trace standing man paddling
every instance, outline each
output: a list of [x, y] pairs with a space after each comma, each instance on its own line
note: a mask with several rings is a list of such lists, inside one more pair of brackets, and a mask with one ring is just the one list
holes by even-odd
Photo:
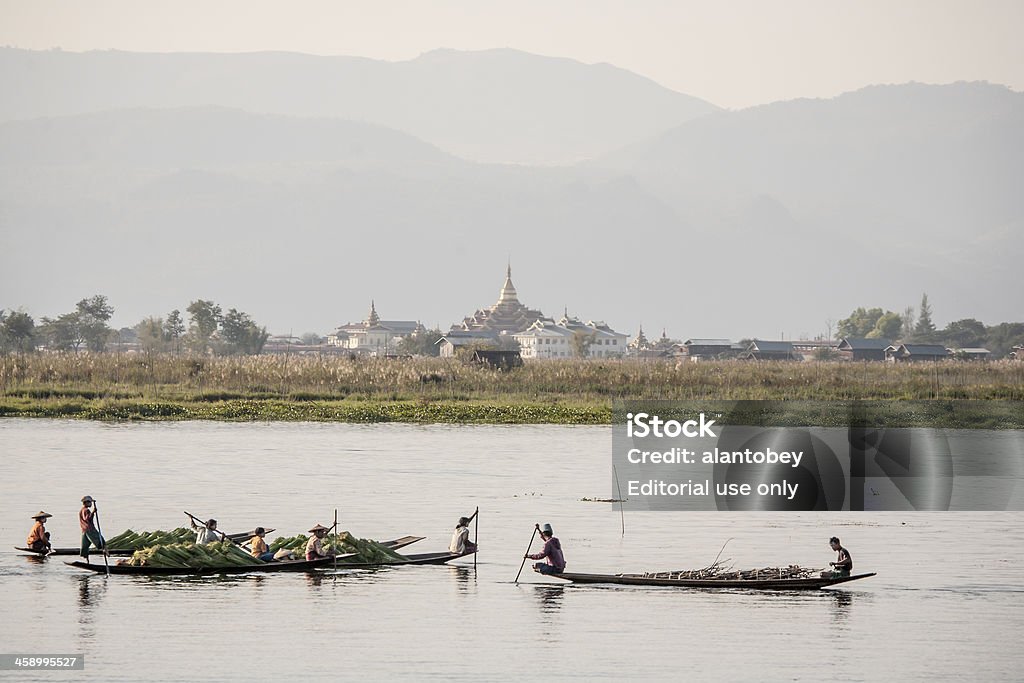
[[540, 553], [524, 555], [526, 558], [536, 560], [546, 559], [546, 562], [539, 562], [534, 565], [534, 570], [539, 573], [548, 575], [553, 574], [560, 574], [564, 571], [566, 563], [559, 539], [553, 536], [553, 531], [551, 525], [546, 523], [540, 529], [541, 538], [545, 541], [544, 547]]
[[97, 529], [95, 523], [94, 499], [91, 496], [87, 495], [82, 498], [82, 507], [79, 514], [80, 527], [82, 532], [81, 547], [80, 555], [88, 562], [90, 547], [94, 545], [97, 550], [103, 550], [105, 546], [104, 540]]

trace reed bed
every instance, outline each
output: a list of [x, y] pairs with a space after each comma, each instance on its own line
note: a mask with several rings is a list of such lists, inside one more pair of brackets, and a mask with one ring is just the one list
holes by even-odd
[[500, 371], [451, 359], [391, 359], [270, 355], [231, 357], [191, 357], [170, 355], [81, 353], [12, 355], [0, 357], [0, 415], [59, 415], [117, 420], [119, 411], [129, 418], [160, 419], [312, 419], [361, 421], [610, 422], [613, 399], [694, 401], [701, 400], [922, 400], [991, 399], [1016, 402], [1024, 399], [1024, 362], [951, 362], [904, 364], [829, 362], [717, 362], [695, 363], [577, 360], [555, 360], [529, 363], [512, 371]]

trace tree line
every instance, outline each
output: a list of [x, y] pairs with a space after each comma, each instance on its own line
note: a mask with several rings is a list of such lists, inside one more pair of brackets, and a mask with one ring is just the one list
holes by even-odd
[[918, 310], [908, 307], [901, 313], [875, 308], [860, 307], [854, 310], [848, 318], [838, 321], [838, 338], [876, 338], [907, 343], [922, 343], [941, 344], [950, 348], [987, 348], [995, 358], [1007, 355], [1015, 345], [1024, 343], [1024, 323], [1005, 322], [989, 326], [971, 317], [951, 322], [944, 329], [938, 329], [932, 320], [932, 310], [927, 294], [923, 294]]
[[0, 308], [0, 352], [30, 353], [41, 348], [64, 352], [102, 352], [124, 342], [137, 343], [142, 350], [152, 353], [185, 352], [201, 354], [240, 355], [260, 353], [269, 336], [265, 327], [261, 327], [246, 313], [233, 308], [225, 312], [214, 301], [200, 300], [192, 301], [186, 309], [189, 318], [187, 326], [180, 311], [176, 309], [162, 317], [152, 316], [143, 319], [133, 327], [114, 330], [109, 324], [115, 309], [104, 295], [98, 294], [78, 302], [73, 310], [52, 318], [43, 316], [38, 322], [25, 310], [6, 311]]

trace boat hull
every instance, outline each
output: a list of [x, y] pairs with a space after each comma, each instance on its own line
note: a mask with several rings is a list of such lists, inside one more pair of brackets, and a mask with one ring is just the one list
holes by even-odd
[[[300, 560], [271, 562], [267, 563], [239, 566], [193, 568], [183, 567], [158, 567], [109, 564], [109, 574], [148, 576], [203, 576], [237, 574], [284, 572], [286, 571], [299, 572], [334, 568], [336, 558], [326, 557], [310, 561]], [[349, 563], [339, 558], [337, 565], [339, 569], [365, 569], [400, 566], [442, 564], [474, 553], [455, 554], [448, 552], [437, 552], [411, 555], [403, 562], [380, 564]], [[94, 563], [76, 561], [65, 563], [70, 566], [98, 573], [106, 573], [107, 568], [102, 562]]]
[[70, 566], [98, 573], [107, 573], [121, 575], [158, 576], [202, 576], [259, 573], [292, 572], [310, 571], [328, 566], [333, 563], [333, 558], [322, 558], [311, 561], [301, 560], [275, 562], [238, 566], [192, 568], [184, 567], [168, 567], [136, 566], [112, 564], [108, 567], [102, 563], [65, 562]]
[[368, 569], [386, 567], [408, 566], [413, 565], [435, 565], [444, 564], [450, 561], [475, 554], [472, 552], [468, 552], [460, 554], [445, 552], [436, 552], [432, 553], [426, 553], [406, 555], [406, 561], [386, 563], [368, 563], [338, 562], [338, 569]]
[[[54, 548], [48, 553], [44, 551], [35, 551], [29, 548], [15, 546], [16, 550], [34, 555], [43, 556], [53, 555], [58, 556], [79, 556], [80, 548]], [[425, 539], [425, 537], [407, 535], [399, 538], [380, 543], [389, 549], [396, 550]], [[135, 549], [108, 548], [108, 556], [115, 557], [122, 557], [134, 555]], [[97, 557], [102, 555], [101, 551], [93, 550], [90, 554]], [[242, 536], [234, 540], [244, 541], [249, 539]]]
[[824, 578], [818, 577], [798, 579], [779, 579], [733, 580], [656, 578], [628, 574], [610, 575], [574, 573], [551, 574], [551, 577], [582, 584], [608, 584], [709, 589], [799, 590], [817, 590], [873, 576], [876, 573], [865, 573], [846, 577]]
[[[80, 552], [80, 548], [54, 548], [48, 553], [45, 551], [36, 551], [26, 547], [15, 547], [15, 549], [22, 552], [44, 557], [49, 555], [64, 556], [79, 556]], [[136, 551], [128, 549], [116, 549], [112, 548], [108, 550], [108, 556], [119, 557], [130, 556]], [[101, 558], [103, 552], [93, 549], [89, 555]]]

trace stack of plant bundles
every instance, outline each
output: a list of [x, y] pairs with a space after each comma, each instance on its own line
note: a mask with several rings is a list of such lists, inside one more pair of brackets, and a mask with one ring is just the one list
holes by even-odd
[[[337, 545], [333, 534], [327, 536], [322, 543], [325, 552], [332, 549], [339, 554], [355, 554], [352, 556], [338, 559], [340, 563], [368, 564], [386, 564], [406, 561], [407, 558], [371, 539], [359, 539], [346, 531], [337, 533]], [[292, 537], [280, 537], [274, 540], [269, 546], [271, 551], [290, 550], [300, 556], [304, 555], [309, 536], [305, 535], [300, 535]]]
[[159, 545], [178, 544], [195, 540], [195, 532], [186, 528], [177, 528], [170, 531], [157, 530], [150, 532], [136, 532], [130, 529], [106, 541], [107, 547], [113, 550], [138, 550], [150, 546]]
[[128, 563], [132, 566], [142, 566], [166, 568], [218, 568], [234, 566], [248, 566], [261, 563], [229, 540], [202, 545], [189, 542], [150, 546], [136, 551]]

